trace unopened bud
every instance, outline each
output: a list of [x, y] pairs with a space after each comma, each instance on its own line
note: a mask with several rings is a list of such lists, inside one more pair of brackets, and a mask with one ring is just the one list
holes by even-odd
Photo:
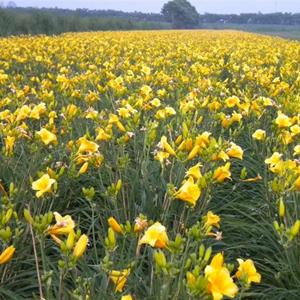
[[292, 236], [293, 237], [294, 237], [299, 233], [300, 227], [300, 220], [297, 220], [291, 228], [290, 232]]
[[282, 198], [281, 197], [279, 204], [279, 215], [280, 217], [284, 217], [285, 213], [285, 206]]
[[24, 209], [24, 217], [26, 221], [30, 224], [33, 224], [34, 221], [31, 215], [29, 210], [28, 209]]
[[163, 252], [161, 251], [155, 251], [154, 254], [154, 258], [158, 266], [162, 268], [166, 267], [166, 258]]
[[205, 262], [209, 261], [210, 257], [211, 257], [212, 249], [210, 246], [208, 249], [207, 247], [207, 249], [204, 256], [204, 260]]

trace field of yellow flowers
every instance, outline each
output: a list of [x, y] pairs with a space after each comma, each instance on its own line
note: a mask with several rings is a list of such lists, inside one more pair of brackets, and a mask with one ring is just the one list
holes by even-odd
[[0, 40], [0, 299], [120, 299], [124, 300], [157, 299], [286, 299], [300, 299], [300, 215], [300, 42], [232, 31], [154, 31], [147, 32], [81, 33], [47, 37], [9, 37]]

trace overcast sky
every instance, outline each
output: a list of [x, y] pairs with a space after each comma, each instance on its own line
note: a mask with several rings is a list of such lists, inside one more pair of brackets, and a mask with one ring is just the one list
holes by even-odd
[[[157, 12], [160, 12], [162, 5], [169, 0], [90, 0], [85, 0], [83, 1], [77, 0], [13, 0], [19, 6], [50, 7], [70, 8], [73, 9], [78, 8], [101, 9], [110, 9], [128, 11]], [[190, 2], [197, 8], [198, 12], [202, 13], [206, 12], [223, 13], [259, 12], [259, 11], [264, 13], [269, 12], [281, 11], [284, 12], [300, 12], [300, 0], [191, 0]], [[0, 0], [7, 4], [8, 0]]]

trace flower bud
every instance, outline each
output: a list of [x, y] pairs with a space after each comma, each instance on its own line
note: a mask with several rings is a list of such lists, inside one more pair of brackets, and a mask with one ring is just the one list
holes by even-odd
[[114, 230], [111, 228], [109, 228], [108, 231], [108, 237], [109, 247], [110, 249], [114, 249], [116, 245], [116, 241], [115, 234]]
[[299, 232], [300, 228], [300, 220], [297, 220], [291, 228], [290, 232], [292, 237], [294, 238]]
[[74, 244], [75, 234], [74, 230], [71, 230], [69, 234], [68, 235], [67, 241], [66, 242], [66, 246], [68, 250], [71, 250], [73, 248]]
[[274, 227], [277, 232], [281, 231], [280, 230], [280, 227], [277, 221], [274, 221], [273, 224]]
[[200, 147], [201, 146], [198, 145], [194, 146], [192, 150], [190, 152], [187, 159], [190, 160], [191, 160], [198, 154]]
[[28, 209], [24, 209], [24, 217], [26, 221], [30, 224], [33, 224], [34, 221], [31, 215], [29, 210]]
[[158, 266], [162, 268], [166, 267], [166, 258], [163, 252], [161, 251], [155, 251], [154, 254], [154, 258]]
[[202, 243], [199, 248], [199, 259], [202, 259], [205, 251], [205, 247]]
[[9, 262], [12, 258], [15, 251], [15, 247], [13, 246], [11, 246], [7, 248], [1, 253], [0, 258], [0, 265]]
[[116, 187], [116, 191], [119, 192], [121, 190], [122, 186], [122, 181], [120, 178], [117, 182]]
[[280, 217], [284, 217], [285, 213], [285, 206], [282, 198], [281, 197], [279, 204], [279, 215]]
[[73, 256], [77, 259], [81, 257], [85, 251], [87, 247], [88, 242], [88, 238], [87, 235], [83, 234], [79, 239], [77, 242], [73, 251]]
[[212, 250], [212, 248], [210, 247], [208, 248], [207, 249], [204, 256], [204, 261], [207, 262], [208, 262], [211, 256]]
[[110, 229], [111, 227], [113, 231], [120, 234], [123, 234], [123, 230], [122, 228], [116, 219], [112, 217], [111, 216], [108, 220], [108, 225], [109, 223]]

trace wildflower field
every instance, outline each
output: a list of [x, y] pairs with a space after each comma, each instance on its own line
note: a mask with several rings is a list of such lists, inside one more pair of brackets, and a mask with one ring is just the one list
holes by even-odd
[[300, 43], [272, 37], [231, 31], [154, 31], [63, 34], [58, 36], [12, 37], [0, 39], [0, 285], [0, 299], [120, 299], [125, 300], [164, 299], [300, 299], [300, 197]]

